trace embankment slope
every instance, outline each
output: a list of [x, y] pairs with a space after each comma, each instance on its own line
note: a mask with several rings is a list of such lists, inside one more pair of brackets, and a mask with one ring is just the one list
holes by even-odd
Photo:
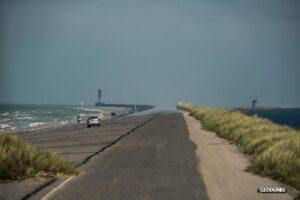
[[184, 116], [189, 133], [189, 138], [197, 145], [196, 154], [199, 159], [198, 170], [203, 178], [209, 199], [214, 200], [234, 200], [247, 199], [274, 200], [278, 199], [285, 200], [291, 200], [295, 198], [297, 194], [288, 190], [288, 193], [278, 194], [267, 194], [257, 193], [257, 188], [268, 187], [283, 187], [282, 185], [268, 178], [259, 176], [245, 171], [245, 170], [250, 164], [247, 157], [238, 150], [237, 146], [229, 144], [228, 140], [218, 137], [215, 133], [203, 129], [200, 122], [186, 112], [185, 111]]

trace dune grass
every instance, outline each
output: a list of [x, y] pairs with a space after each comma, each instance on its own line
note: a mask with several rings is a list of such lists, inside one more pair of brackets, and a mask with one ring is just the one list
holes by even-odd
[[54, 152], [45, 151], [41, 151], [30, 145], [23, 142], [15, 136], [6, 134], [2, 134], [0, 137], [0, 180], [5, 181], [18, 180], [36, 176], [39, 175], [50, 177], [58, 174], [67, 175], [78, 174], [78, 170], [73, 163], [63, 159], [61, 156]]
[[241, 113], [223, 109], [205, 108], [196, 106], [196, 105], [185, 103], [177, 106], [177, 108], [188, 112], [197, 119], [202, 121], [204, 128], [216, 132], [217, 135], [226, 139], [240, 146], [246, 154], [251, 155], [251, 165], [249, 166], [249, 170], [262, 175], [271, 177], [282, 182], [291, 185], [300, 191], [300, 131], [285, 126], [281, 126], [271, 122], [271, 121], [254, 116], [248, 116]]

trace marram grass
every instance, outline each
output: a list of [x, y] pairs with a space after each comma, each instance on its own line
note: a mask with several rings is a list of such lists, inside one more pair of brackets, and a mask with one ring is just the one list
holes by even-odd
[[63, 159], [61, 156], [54, 152], [45, 151], [41, 151], [30, 145], [23, 142], [15, 136], [6, 134], [2, 134], [0, 137], [0, 180], [4, 181], [11, 180], [18, 180], [39, 175], [50, 176], [54, 176], [58, 174], [67, 175], [78, 174], [78, 171], [73, 163]]
[[254, 116], [248, 116], [241, 113], [223, 109], [205, 108], [187, 103], [177, 105], [177, 108], [188, 112], [197, 119], [201, 121], [204, 127], [209, 130], [214, 131], [219, 136], [229, 140], [238, 145], [243, 149], [245, 153], [251, 155], [251, 165], [248, 169], [265, 176], [270, 176], [275, 179], [290, 185], [299, 190], [300, 188], [300, 131], [285, 126], [281, 126], [271, 122], [271, 121]]

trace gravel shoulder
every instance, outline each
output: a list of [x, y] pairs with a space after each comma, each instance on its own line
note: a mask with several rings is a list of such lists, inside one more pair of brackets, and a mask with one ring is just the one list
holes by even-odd
[[[198, 166], [198, 170], [202, 177], [206, 188], [209, 199], [214, 200], [232, 200], [249, 199], [272, 200], [292, 200], [298, 195], [296, 191], [268, 178], [259, 176], [245, 171], [245, 170], [250, 163], [248, 157], [238, 150], [237, 146], [229, 144], [227, 140], [219, 137], [213, 132], [205, 130], [201, 127], [201, 122], [184, 112], [183, 114], [185, 119], [189, 134], [189, 138], [197, 145], [196, 154], [199, 160]], [[268, 188], [266, 187], [277, 188], [284, 187], [288, 189], [288, 193], [267, 194], [257, 193], [257, 188]]]

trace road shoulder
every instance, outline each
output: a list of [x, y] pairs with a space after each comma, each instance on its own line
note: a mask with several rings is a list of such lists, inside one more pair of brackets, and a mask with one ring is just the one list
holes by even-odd
[[196, 154], [199, 160], [198, 167], [198, 171], [202, 176], [208, 195], [211, 200], [227, 200], [250, 199], [275, 200], [277, 199], [284, 200], [293, 200], [297, 195], [296, 191], [288, 187], [288, 193], [274, 194], [267, 194], [257, 193], [257, 189], [260, 188], [270, 187], [275, 188], [286, 187], [277, 182], [265, 177], [263, 177], [244, 171], [250, 163], [246, 155], [245, 155], [238, 150], [237, 146], [229, 144], [227, 140], [219, 137], [213, 132], [202, 129], [201, 122], [184, 112], [184, 116], [189, 134], [189, 138], [197, 145]]

